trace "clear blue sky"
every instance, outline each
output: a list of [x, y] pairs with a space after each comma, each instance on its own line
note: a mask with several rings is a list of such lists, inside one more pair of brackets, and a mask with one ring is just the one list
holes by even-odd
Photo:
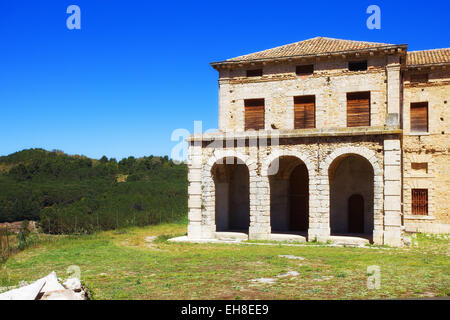
[[[450, 1], [300, 1], [196, 1], [92, 0], [42, 0], [36, 1], [0, 0], [0, 102], [2, 119], [0, 129], [0, 156], [26, 148], [60, 149], [70, 154], [83, 154], [97, 159], [103, 155], [120, 159], [126, 156], [169, 155], [176, 143], [170, 140], [172, 130], [183, 127], [193, 132], [193, 120], [203, 120], [203, 130], [217, 127], [218, 113], [218, 96], [217, 73], [208, 63], [318, 36], [401, 44], [407, 43], [410, 50], [450, 47]], [[381, 30], [366, 29], [366, 9], [371, 3], [381, 7]], [[66, 26], [67, 6], [75, 4], [81, 8], [81, 30], [68, 30]]]

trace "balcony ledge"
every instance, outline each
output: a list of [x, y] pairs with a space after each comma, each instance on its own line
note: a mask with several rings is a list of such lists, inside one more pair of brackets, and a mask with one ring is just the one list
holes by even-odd
[[246, 131], [219, 131], [211, 133], [204, 133], [194, 134], [187, 138], [187, 141], [191, 142], [198, 141], [206, 141], [223, 140], [236, 139], [240, 140], [245, 139], [269, 139], [273, 138], [284, 139], [294, 138], [315, 137], [333, 137], [377, 135], [393, 135], [402, 134], [402, 130], [396, 126], [394, 127], [383, 126], [385, 127], [371, 127], [333, 128], [311, 129], [274, 130], [262, 130], [256, 131], [252, 130]]

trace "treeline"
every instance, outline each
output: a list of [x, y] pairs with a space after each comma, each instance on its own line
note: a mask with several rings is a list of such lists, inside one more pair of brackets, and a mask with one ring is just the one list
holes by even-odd
[[0, 158], [0, 222], [8, 222], [20, 220], [38, 220], [44, 232], [57, 233], [90, 233], [97, 230], [103, 230], [135, 225], [139, 226], [179, 220], [185, 217], [187, 212], [187, 167], [183, 164], [176, 165], [167, 157], [156, 157], [152, 156], [140, 158], [128, 157], [119, 161], [105, 157], [98, 160], [80, 156], [71, 156], [57, 150], [51, 152], [41, 149], [29, 149]]

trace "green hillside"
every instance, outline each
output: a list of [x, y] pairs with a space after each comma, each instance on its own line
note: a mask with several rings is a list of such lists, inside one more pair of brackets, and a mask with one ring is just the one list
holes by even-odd
[[51, 152], [41, 149], [28, 149], [0, 158], [0, 222], [8, 222], [20, 220], [39, 220], [44, 231], [54, 233], [88, 233], [98, 230], [103, 230], [134, 225], [146, 225], [179, 220], [186, 216], [187, 208], [187, 168], [186, 164], [176, 165], [167, 157], [156, 157], [152, 156], [140, 158], [129, 157], [118, 161], [104, 157], [98, 160], [76, 155], [69, 155], [57, 150]]

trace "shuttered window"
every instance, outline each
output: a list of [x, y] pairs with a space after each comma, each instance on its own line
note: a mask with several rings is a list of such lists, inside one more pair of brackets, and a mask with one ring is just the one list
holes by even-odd
[[296, 69], [296, 74], [300, 76], [312, 75], [314, 72], [314, 65], [310, 64], [312, 65], [305, 65], [297, 66]]
[[263, 72], [263, 70], [261, 69], [253, 69], [251, 70], [247, 70], [246, 73], [247, 77], [258, 77], [262, 76]]
[[428, 215], [428, 190], [426, 189], [412, 189], [412, 214], [415, 215]]
[[347, 127], [370, 126], [370, 92], [356, 92], [354, 93], [347, 93]]
[[308, 96], [302, 96], [294, 97], [294, 128], [297, 129], [311, 128], [315, 128], [315, 95], [310, 95]]
[[245, 107], [245, 130], [251, 130], [249, 129], [258, 130], [264, 130], [264, 99], [248, 99], [244, 101]]
[[410, 78], [410, 82], [415, 83], [424, 83], [428, 82], [428, 75], [427, 73], [423, 73], [421, 74], [411, 74]]
[[411, 132], [428, 132], [428, 102], [422, 102], [420, 103], [411, 103], [410, 111], [411, 125]]
[[367, 70], [367, 60], [363, 60], [365, 61], [352, 61], [348, 63], [348, 67], [350, 71], [363, 71]]

